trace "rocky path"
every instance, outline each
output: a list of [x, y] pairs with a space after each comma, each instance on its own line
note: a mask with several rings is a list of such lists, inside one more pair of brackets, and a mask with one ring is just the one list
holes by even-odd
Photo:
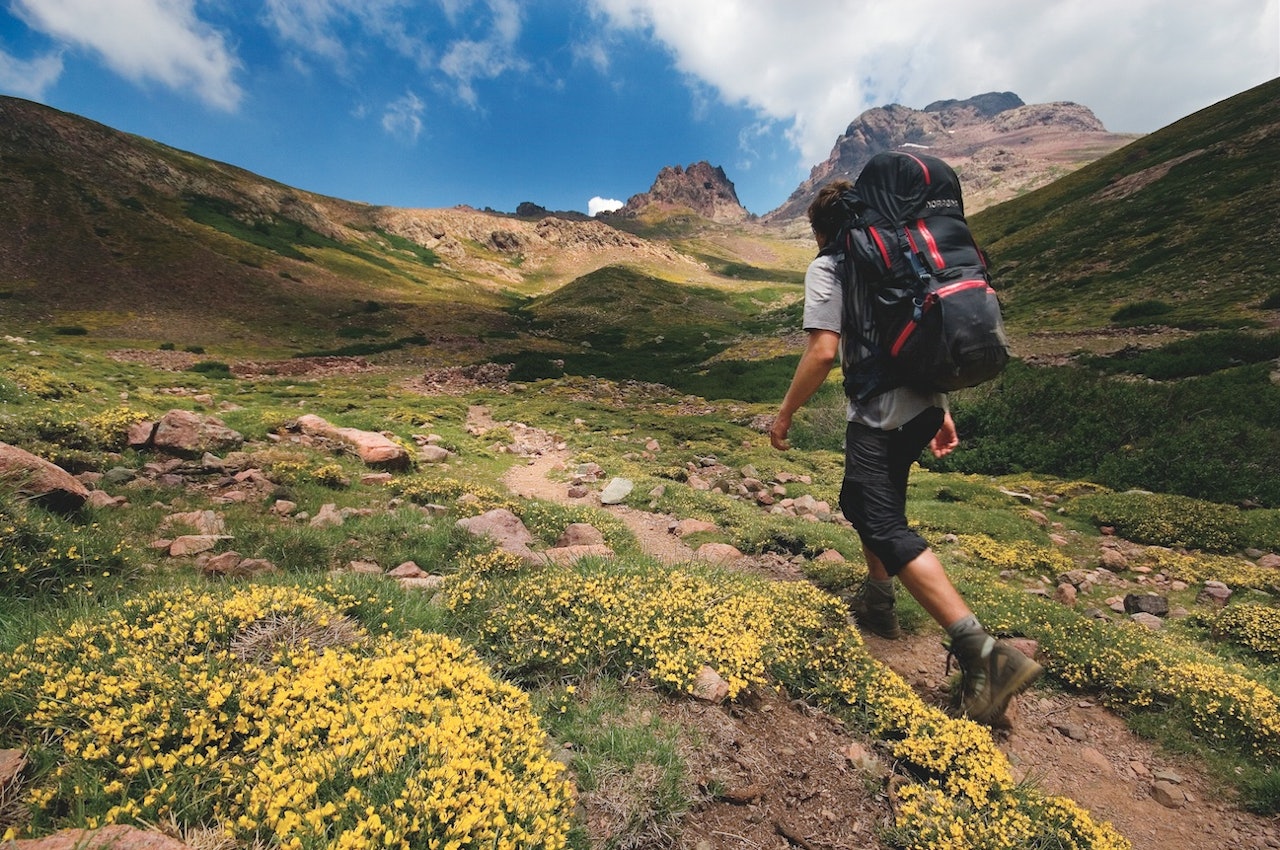
[[[1046, 793], [1072, 798], [1099, 819], [1111, 822], [1139, 850], [1266, 850], [1280, 847], [1280, 819], [1251, 815], [1229, 802], [1230, 790], [1219, 787], [1194, 761], [1158, 751], [1151, 742], [1136, 737], [1117, 716], [1091, 699], [1043, 684], [1022, 695], [1009, 710], [1010, 728], [993, 730], [996, 741], [1011, 760], [1017, 776], [1033, 782]], [[830, 719], [766, 700], [763, 705], [730, 712], [702, 707], [684, 708], [682, 722], [695, 721], [710, 742], [723, 738], [735, 749], [748, 740], [759, 757], [750, 770], [737, 769], [746, 785], [759, 794], [754, 805], [709, 804], [686, 819], [687, 846], [705, 850], [742, 846], [799, 847], [786, 831], [808, 834], [814, 847], [876, 847], [872, 828], [887, 816], [883, 801], [845, 787], [843, 805], [837, 804], [831, 790], [847, 780], [847, 773], [829, 768], [842, 746], [832, 735]], [[871, 653], [904, 677], [928, 703], [944, 706], [946, 661], [939, 630], [931, 627], [893, 642], [867, 636]], [[520, 497], [570, 504], [566, 483], [556, 479], [572, 459], [566, 447], [549, 446], [503, 476], [506, 487]], [[667, 529], [677, 518], [613, 505], [606, 509], [626, 523], [646, 553], [665, 564], [691, 560], [694, 553]], [[782, 775], [789, 770], [825, 786], [811, 791], [828, 804], [812, 818], [789, 803], [770, 813], [765, 801], [773, 786], [779, 799], [797, 782]], [[740, 753], [727, 764], [742, 768]], [[482, 421], [485, 412], [474, 409], [471, 415]]]

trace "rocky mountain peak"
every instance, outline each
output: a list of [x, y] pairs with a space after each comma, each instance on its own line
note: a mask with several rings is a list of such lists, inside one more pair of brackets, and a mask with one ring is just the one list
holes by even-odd
[[617, 214], [635, 217], [648, 207], [687, 208], [705, 218], [720, 223], [734, 223], [746, 220], [750, 215], [738, 200], [734, 185], [727, 177], [722, 167], [702, 161], [684, 167], [677, 165], [662, 168], [649, 191], [632, 196]]
[[1079, 104], [1064, 102], [1027, 105], [1013, 92], [990, 92], [962, 100], [938, 100], [921, 110], [895, 104], [869, 109], [849, 124], [824, 162], [818, 164], [782, 206], [762, 217], [773, 224], [804, 218], [807, 207], [821, 186], [835, 179], [855, 179], [871, 156], [886, 150], [921, 150], [944, 159], [956, 169], [964, 187], [967, 213], [971, 213], [1029, 191], [1132, 141], [1133, 135], [1110, 133], [1089, 109]]

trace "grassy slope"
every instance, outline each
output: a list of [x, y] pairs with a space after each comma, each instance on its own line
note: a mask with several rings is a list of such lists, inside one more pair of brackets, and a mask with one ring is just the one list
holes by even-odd
[[992, 255], [1010, 322], [1018, 330], [1062, 330], [1104, 326], [1116, 309], [1153, 298], [1171, 307], [1160, 321], [1189, 328], [1234, 327], [1265, 322], [1275, 316], [1258, 305], [1277, 289], [1280, 270], [1280, 174], [1274, 166], [1280, 136], [1280, 80], [1275, 80], [1174, 123], [1041, 190], [974, 215], [971, 222], [978, 240]]

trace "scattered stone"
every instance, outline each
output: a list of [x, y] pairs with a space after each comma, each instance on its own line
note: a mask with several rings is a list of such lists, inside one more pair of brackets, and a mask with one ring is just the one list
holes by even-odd
[[387, 572], [387, 576], [395, 578], [421, 578], [428, 574], [423, 570], [413, 561], [406, 561], [391, 570]]
[[1060, 721], [1054, 723], [1054, 727], [1059, 733], [1072, 740], [1079, 741], [1086, 741], [1088, 737], [1087, 730], [1082, 726], [1076, 723], [1069, 721]]
[[1160, 805], [1173, 809], [1180, 808], [1185, 805], [1186, 799], [1180, 788], [1175, 784], [1163, 781], [1156, 781], [1152, 786], [1152, 796]]
[[1114, 769], [1109, 759], [1101, 752], [1093, 747], [1083, 747], [1080, 751], [1081, 760], [1087, 765], [1105, 774], [1109, 774], [1114, 773]]
[[398, 579], [398, 583], [400, 587], [406, 590], [424, 590], [433, 591], [438, 589], [445, 583], [445, 578], [439, 575], [430, 574], [417, 577], [403, 577]]
[[428, 444], [419, 448], [418, 453], [418, 457], [419, 461], [429, 464], [437, 464], [447, 461], [450, 456], [450, 452], [446, 449], [438, 445]]
[[89, 497], [89, 491], [80, 481], [60, 467], [18, 447], [0, 442], [0, 480], [17, 482], [18, 494], [30, 498], [51, 510], [62, 513], [71, 513], [82, 507]]
[[509, 510], [501, 507], [476, 516], [457, 520], [455, 526], [477, 537], [488, 537], [501, 549], [523, 558], [531, 559], [534, 555], [529, 547], [534, 538], [522, 521]]
[[103, 474], [100, 483], [106, 487], [115, 487], [122, 486], [129, 483], [137, 478], [137, 474], [135, 470], [125, 467], [113, 467]]
[[1219, 581], [1206, 581], [1202, 589], [1195, 598], [1197, 602], [1219, 608], [1224, 607], [1232, 595], [1232, 591], [1226, 584]]
[[206, 454], [238, 450], [245, 443], [242, 435], [226, 426], [224, 422], [216, 416], [199, 414], [183, 410], [170, 410], [158, 422], [151, 437], [149, 447], [165, 453], [183, 458], [200, 458]]
[[25, 755], [22, 751], [14, 749], [0, 749], [0, 789], [6, 788], [21, 772], [25, 767], [27, 763]]
[[372, 467], [399, 470], [407, 469], [410, 464], [409, 453], [403, 446], [381, 433], [332, 425], [322, 418], [312, 414], [304, 414], [289, 426], [290, 430], [297, 430], [306, 435], [335, 441], [353, 449], [365, 464]]
[[632, 492], [634, 485], [631, 480], [615, 476], [606, 486], [600, 495], [601, 505], [612, 505], [621, 504]]
[[173, 539], [168, 548], [168, 554], [173, 557], [180, 557], [194, 555], [211, 550], [222, 540], [233, 539], [226, 535], [205, 534], [201, 535], [183, 535]]
[[1269, 569], [1280, 569], [1280, 554], [1268, 553], [1257, 559], [1255, 563], [1259, 567]]
[[743, 557], [742, 553], [735, 547], [726, 543], [711, 542], [701, 545], [694, 554], [697, 559], [717, 564], [729, 563]]
[[1068, 607], [1074, 608], [1077, 602], [1077, 591], [1075, 586], [1068, 582], [1063, 582], [1057, 586], [1053, 596], [1054, 601], [1058, 602]]
[[575, 546], [596, 545], [605, 545], [605, 540], [603, 534], [593, 526], [587, 523], [572, 523], [565, 528], [553, 546], [558, 548]]
[[359, 483], [364, 486], [384, 486], [390, 483], [394, 480], [394, 476], [390, 473], [386, 472], [380, 472], [376, 473], [369, 473], [361, 475], [359, 479]]
[[576, 484], [570, 486], [567, 491], [567, 497], [573, 499], [579, 499], [584, 498], [591, 492], [585, 484]]
[[39, 839], [18, 840], [12, 843], [13, 850], [190, 850], [190, 845], [157, 831], [145, 830], [125, 825], [110, 825], [95, 830], [67, 829]]
[[201, 535], [224, 535], [226, 531], [224, 519], [216, 512], [211, 510], [199, 510], [172, 514], [163, 518], [160, 528], [166, 529], [173, 525], [180, 525], [189, 527]]
[[764, 794], [764, 788], [756, 783], [742, 787], [726, 788], [720, 795], [720, 799], [735, 805], [747, 805], [761, 798]]
[[1117, 548], [1113, 546], [1104, 546], [1101, 551], [1099, 562], [1102, 567], [1113, 572], [1121, 572], [1126, 571], [1129, 567], [1129, 562], [1125, 555]]
[[271, 510], [277, 515], [284, 517], [290, 516], [296, 512], [298, 508], [298, 503], [289, 500], [279, 499], [273, 503]]
[[320, 509], [315, 516], [310, 519], [309, 523], [310, 527], [340, 526], [344, 524], [345, 520], [344, 516], [334, 503], [325, 503]]
[[1167, 615], [1169, 611], [1169, 603], [1168, 598], [1152, 593], [1144, 594], [1129, 594], [1124, 597], [1124, 611], [1129, 614], [1142, 613], [1154, 615], [1158, 617]]
[[713, 523], [701, 520], [693, 519], [684, 519], [675, 524], [672, 530], [677, 537], [683, 537], [698, 533], [713, 533], [718, 531], [718, 527]]
[[1155, 631], [1162, 629], [1164, 622], [1160, 617], [1146, 612], [1140, 612], [1129, 615], [1132, 621], [1149, 629]]
[[825, 549], [814, 558], [814, 562], [827, 563], [838, 563], [843, 562], [847, 559], [838, 550], [832, 549]]
[[552, 547], [544, 551], [542, 555], [548, 562], [560, 565], [567, 565], [573, 563], [582, 558], [591, 557], [612, 558], [615, 554], [609, 546], [601, 544], [582, 544]]
[[346, 567], [347, 571], [359, 574], [376, 575], [383, 575], [383, 570], [376, 562], [361, 560], [353, 560], [348, 563]]
[[729, 684], [710, 666], [704, 665], [696, 674], [691, 694], [698, 700], [715, 704], [722, 703], [729, 695]]
[[90, 508], [99, 509], [115, 507], [122, 507], [128, 504], [127, 498], [120, 496], [113, 496], [102, 490], [93, 490], [89, 492], [86, 503]]

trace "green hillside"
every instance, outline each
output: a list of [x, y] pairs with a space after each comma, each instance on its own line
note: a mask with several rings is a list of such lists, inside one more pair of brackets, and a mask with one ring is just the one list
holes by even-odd
[[1274, 326], [1280, 317], [1280, 170], [1276, 166], [1280, 140], [1280, 82], [1279, 78], [1189, 116], [1035, 192], [972, 216], [972, 228], [994, 263], [1008, 317], [1017, 331], [1062, 330], [1154, 323], [1190, 329]]

